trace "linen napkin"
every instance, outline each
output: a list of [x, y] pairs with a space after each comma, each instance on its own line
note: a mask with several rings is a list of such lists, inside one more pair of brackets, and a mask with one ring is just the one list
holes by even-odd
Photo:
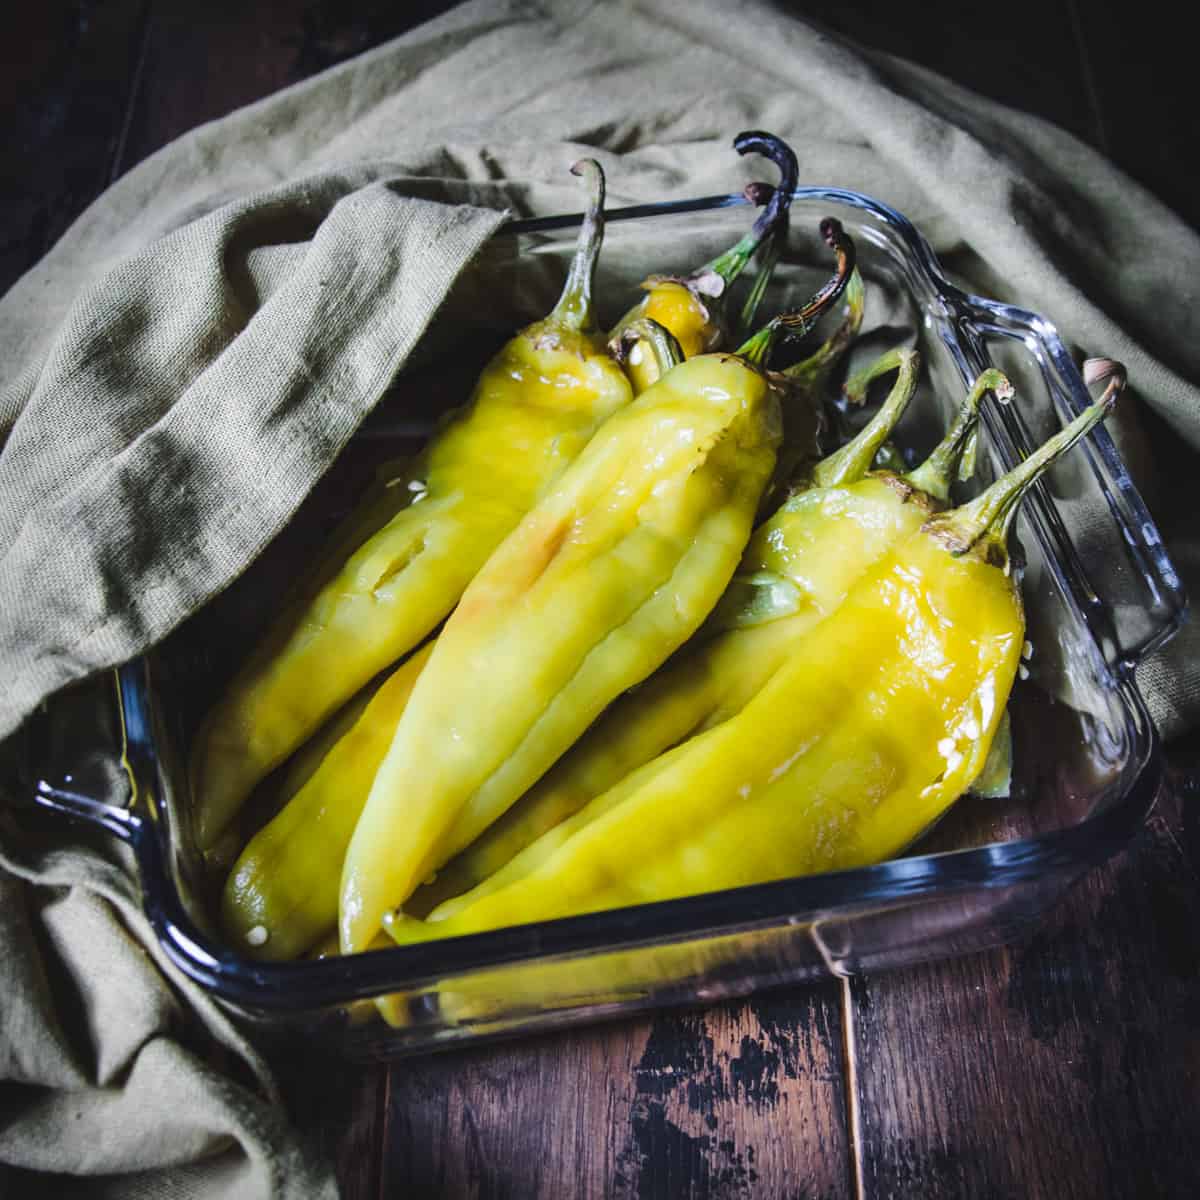
[[[565, 167], [585, 153], [605, 165], [612, 204], [735, 191], [761, 170], [728, 149], [734, 133], [757, 126], [787, 137], [800, 155], [803, 181], [864, 190], [909, 215], [963, 286], [1046, 313], [1080, 355], [1106, 354], [1127, 364], [1131, 384], [1116, 431], [1126, 447], [1142, 445], [1136, 414], [1143, 405], [1170, 437], [1200, 449], [1200, 238], [1162, 205], [1077, 139], [1039, 120], [996, 105], [905, 61], [858, 48], [761, 3], [550, 0], [474, 0], [380, 48], [187, 135], [139, 165], [103, 195], [0, 303], [0, 661], [0, 735], [11, 733], [49, 695], [149, 647], [235, 578], [281, 528], [406, 362], [455, 279], [508, 210], [518, 215], [579, 210], [579, 194]], [[329, 1172], [288, 1132], [261, 1057], [204, 994], [162, 961], [137, 906], [137, 888], [120, 853], [79, 843], [47, 844], [27, 836], [19, 812], [0, 806], [2, 1161], [90, 1179], [101, 1195], [320, 1195], [332, 1188]], [[1165, 734], [1191, 729], [1200, 711], [1200, 675], [1191, 627], [1143, 667], [1140, 683]], [[1184, 576], [1200, 565], [1192, 515], [1162, 488], [1157, 515]]]

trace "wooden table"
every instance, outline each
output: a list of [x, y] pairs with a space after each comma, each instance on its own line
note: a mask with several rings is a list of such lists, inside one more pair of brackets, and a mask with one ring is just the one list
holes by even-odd
[[[1200, 741], [1172, 748], [1173, 783], [1134, 848], [1081, 882], [1042, 930], [1024, 945], [883, 976], [779, 991], [705, 1011], [677, 1012], [395, 1065], [314, 1070], [303, 1059], [278, 1064], [294, 1119], [335, 1158], [346, 1197], [1055, 1197], [1193, 1197], [1200, 1194], [1200, 888], [1200, 808], [1191, 793], [1200, 787]], [[252, 5], [216, 2], [193, 11], [159, 0], [51, 1], [1, 19], [7, 47], [0, 126], [10, 139], [0, 289], [36, 261], [80, 210], [118, 175], [177, 134], [392, 37], [449, 5], [432, 0], [270, 0]], [[878, 13], [863, 0], [795, 5], [840, 32], [914, 59], [984, 93], [1057, 122], [1106, 153], [1195, 225], [1200, 225], [1200, 176], [1184, 157], [1195, 152], [1192, 91], [1182, 49], [1130, 7], [1100, 14], [1078, 0], [1010, 4], [1003, 28], [945, 0]]]

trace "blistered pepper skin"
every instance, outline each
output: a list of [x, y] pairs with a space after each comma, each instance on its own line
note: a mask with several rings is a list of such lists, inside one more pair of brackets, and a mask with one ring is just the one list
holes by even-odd
[[[730, 289], [765, 241], [769, 241], [786, 228], [788, 212], [798, 180], [798, 164], [794, 153], [784, 141], [768, 133], [751, 129], [736, 136], [733, 145], [739, 154], [756, 153], [765, 155], [779, 168], [781, 177], [777, 189], [755, 184], [755, 202], [766, 205], [751, 229], [733, 246], [686, 277], [652, 276], [641, 285], [646, 293], [621, 319], [611, 332], [614, 338], [633, 323], [647, 318], [661, 325], [676, 339], [684, 358], [726, 348], [729, 339], [725, 311]], [[664, 370], [660, 363], [635, 346], [624, 367], [638, 396], [660, 378]], [[765, 201], [758, 197], [765, 192]]]
[[484, 369], [468, 402], [392, 487], [407, 494], [407, 502], [291, 611], [250, 658], [204, 723], [192, 765], [196, 837], [202, 849], [211, 847], [253, 786], [309, 736], [326, 718], [373, 677], [419, 644], [448, 614], [479, 567], [610, 416], [633, 400], [628, 378], [608, 354], [591, 316], [591, 279], [602, 236], [603, 177], [595, 163], [586, 164], [595, 191], [566, 286], [553, 314], [512, 338]]
[[579, 736], [615, 696], [647, 676], [699, 627], [733, 574], [750, 534], [756, 507], [774, 467], [781, 426], [778, 396], [762, 372], [734, 355], [711, 355], [683, 362], [605, 424], [570, 469], [480, 570], [441, 634], [378, 774], [345, 860], [340, 918], [343, 950], [364, 947], [379, 931], [384, 913], [404, 902], [427, 876], [503, 813]]
[[422, 639], [446, 616], [480, 565], [607, 418], [632, 399], [627, 379], [596, 341], [535, 328], [513, 340], [485, 370], [467, 409], [397, 484], [410, 490], [414, 500], [355, 552], [311, 602], [280, 644], [254, 657], [238, 677], [205, 730], [199, 788], [200, 844], [209, 843], [250, 789], [347, 698]]
[[[645, 283], [647, 296], [626, 315], [626, 322], [646, 317], [660, 324], [675, 337], [685, 358], [691, 358], [715, 348], [722, 340], [723, 330], [702, 298], [680, 282], [668, 279]], [[661, 373], [656, 363], [635, 346], [624, 365], [635, 394], [639, 395], [657, 381]]]

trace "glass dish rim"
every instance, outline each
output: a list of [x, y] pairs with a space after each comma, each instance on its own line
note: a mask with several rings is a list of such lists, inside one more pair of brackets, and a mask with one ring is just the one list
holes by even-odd
[[[321, 1009], [388, 992], [413, 990], [473, 972], [553, 958], [625, 950], [669, 940], [718, 936], [804, 914], [831, 913], [979, 887], [1007, 887], [1065, 865], [1082, 867], [1109, 857], [1129, 841], [1150, 811], [1165, 772], [1161, 744], [1132, 674], [1137, 659], [1171, 636], [1186, 614], [1186, 599], [1157, 529], [1103, 426], [1093, 435], [1101, 456], [1145, 530], [1142, 546], [1170, 592], [1172, 616], [1136, 655], [1109, 665], [1133, 738], [1129, 756], [1137, 771], [1129, 788], [1111, 804], [1074, 825], [1010, 841], [894, 859], [869, 866], [778, 881], [402, 947], [395, 946], [347, 957], [280, 963], [260, 963], [212, 941], [191, 921], [170, 868], [171, 834], [168, 813], [151, 802], [148, 814], [136, 810], [136, 793], [124, 809], [38, 780], [33, 797], [39, 806], [101, 826], [132, 846], [141, 876], [143, 906], [160, 943], [173, 964], [221, 1000], [253, 1011], [285, 1013]], [[1089, 402], [1086, 389], [1054, 325], [1039, 313], [965, 293], [946, 279], [927, 240], [905, 216], [879, 200], [847, 189], [812, 186], [795, 189], [794, 200], [832, 201], [871, 213], [898, 234], [935, 294], [948, 306], [1025, 330], [1036, 339], [1072, 391], [1069, 401], [1078, 411]], [[161, 795], [164, 769], [156, 747], [151, 653], [117, 669], [118, 699], [127, 760], [135, 790]], [[606, 213], [608, 223], [749, 205], [749, 200], [737, 193], [624, 207]], [[583, 219], [579, 213], [505, 221], [495, 236], [518, 236], [571, 228]]]

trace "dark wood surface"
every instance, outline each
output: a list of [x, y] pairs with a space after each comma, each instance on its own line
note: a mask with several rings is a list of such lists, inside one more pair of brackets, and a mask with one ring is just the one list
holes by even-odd
[[[1173, 784], [1133, 849], [1085, 878], [1030, 941], [1004, 950], [849, 982], [783, 990], [701, 1012], [670, 1013], [394, 1065], [313, 1069], [300, 1055], [278, 1065], [294, 1120], [333, 1157], [347, 1198], [405, 1195], [428, 1197], [1052, 1197], [1056, 1200], [1200, 1196], [1200, 832], [1195, 745], [1172, 746]], [[270, 0], [189, 6], [156, 0], [53, 1], [0, 18], [6, 49], [0, 80], [0, 128], [6, 141], [0, 291], [37, 260], [85, 206], [119, 175], [172, 137], [393, 36], [449, 4], [355, 0]], [[1195, 226], [1200, 226], [1200, 176], [1186, 164], [1197, 145], [1184, 44], [1137, 10], [1057, 0], [990, 8], [1006, 17], [973, 17], [961, 0], [885, 6], [842, 0], [795, 6], [842, 33], [908, 57], [988, 95], [1061, 124], [1108, 155]]]

